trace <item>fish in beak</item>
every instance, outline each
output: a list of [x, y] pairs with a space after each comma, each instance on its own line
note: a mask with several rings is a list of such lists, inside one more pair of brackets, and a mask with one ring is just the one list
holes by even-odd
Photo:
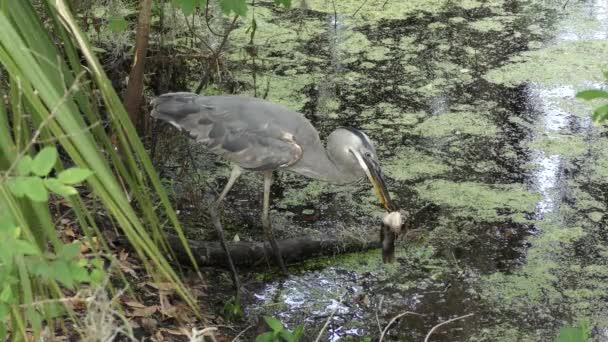
[[392, 201], [385, 182], [383, 173], [380, 167], [378, 162], [372, 157], [368, 157], [359, 153], [355, 153], [359, 163], [363, 169], [372, 185], [375, 193], [383, 207], [389, 212], [396, 211], [397, 207]]
[[[375, 192], [381, 203], [388, 213], [393, 213], [398, 211], [398, 208], [391, 198], [385, 183], [384, 176], [378, 162], [371, 156], [362, 155], [359, 153], [354, 153], [360, 165], [371, 182]], [[382, 255], [384, 263], [391, 263], [395, 261], [395, 241], [397, 236], [396, 229], [384, 221], [380, 230], [380, 238], [382, 246]]]

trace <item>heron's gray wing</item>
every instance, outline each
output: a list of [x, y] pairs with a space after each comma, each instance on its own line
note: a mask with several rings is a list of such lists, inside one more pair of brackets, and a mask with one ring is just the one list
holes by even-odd
[[162, 95], [153, 101], [152, 116], [163, 120], [188, 133], [190, 137], [205, 145], [213, 152], [235, 163], [244, 168], [254, 170], [267, 170], [290, 166], [299, 160], [302, 156], [302, 149], [295, 141], [292, 133], [276, 124], [271, 117], [265, 116], [263, 112], [253, 110], [249, 113], [244, 112], [249, 108], [245, 102], [253, 100], [235, 97], [228, 100], [240, 103], [224, 103], [216, 101], [211, 97], [205, 97], [189, 93], [171, 93]]

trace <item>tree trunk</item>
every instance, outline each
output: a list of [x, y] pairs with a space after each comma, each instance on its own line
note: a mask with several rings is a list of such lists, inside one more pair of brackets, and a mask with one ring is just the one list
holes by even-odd
[[133, 65], [129, 75], [129, 79], [124, 99], [124, 105], [133, 123], [138, 130], [141, 130], [143, 122], [141, 114], [141, 107], [143, 96], [144, 77], [145, 67], [145, 60], [147, 52], [149, 37], [151, 13], [152, 0], [141, 0], [136, 35], [136, 41]]
[[[358, 242], [333, 239], [327, 240], [320, 240], [307, 237], [300, 237], [277, 241], [285, 263], [292, 263], [320, 256], [331, 256], [340, 254], [367, 250], [380, 247], [379, 241], [372, 241]], [[240, 266], [260, 266], [276, 263], [271, 246], [267, 243], [259, 242], [233, 242], [228, 244], [228, 248], [233, 259], [234, 264]], [[227, 267], [226, 256], [219, 242], [201, 241], [188, 240], [198, 266], [218, 266]], [[178, 237], [169, 235], [168, 240], [170, 246], [175, 253], [179, 263], [190, 264], [190, 260]]]

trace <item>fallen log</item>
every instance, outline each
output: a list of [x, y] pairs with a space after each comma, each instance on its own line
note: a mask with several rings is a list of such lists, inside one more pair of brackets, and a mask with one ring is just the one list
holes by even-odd
[[[331, 256], [353, 252], [364, 251], [374, 248], [380, 248], [380, 241], [349, 241], [333, 239], [321, 240], [308, 237], [299, 237], [277, 241], [285, 262], [293, 263], [321, 256]], [[235, 265], [252, 267], [276, 263], [271, 247], [268, 243], [258, 242], [230, 242], [228, 248]], [[211, 241], [200, 241], [188, 240], [192, 252], [199, 266], [215, 266], [228, 267], [226, 256], [219, 242]], [[168, 235], [168, 243], [173, 250], [179, 262], [185, 264], [189, 264], [190, 260], [179, 239], [175, 236]]]

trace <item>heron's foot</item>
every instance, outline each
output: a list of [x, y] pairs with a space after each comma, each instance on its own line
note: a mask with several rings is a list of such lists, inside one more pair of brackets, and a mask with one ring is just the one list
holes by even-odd
[[270, 244], [273, 253], [276, 261], [281, 271], [285, 276], [289, 275], [287, 268], [285, 263], [279, 246], [275, 238], [273, 233], [272, 228], [268, 220], [263, 220], [264, 231], [267, 239]]

